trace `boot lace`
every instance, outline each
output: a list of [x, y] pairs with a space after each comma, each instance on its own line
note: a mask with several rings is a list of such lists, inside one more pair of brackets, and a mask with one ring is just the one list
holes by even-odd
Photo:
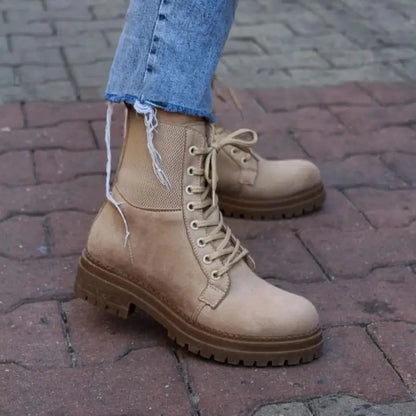
[[[188, 169], [188, 174], [204, 177], [203, 185], [196, 186], [194, 185], [186, 187], [186, 193], [193, 195], [200, 195], [199, 201], [188, 202], [187, 209], [191, 211], [198, 210], [203, 210], [203, 220], [195, 220], [191, 222], [191, 228], [195, 229], [204, 228], [208, 228], [206, 236], [197, 240], [197, 245], [203, 247], [209, 243], [213, 243], [214, 251], [209, 254], [204, 256], [203, 260], [207, 265], [217, 259], [221, 259], [223, 266], [217, 270], [214, 270], [211, 274], [211, 278], [215, 280], [219, 279], [237, 263], [245, 257], [251, 269], [255, 267], [254, 262], [247, 249], [242, 246], [240, 242], [232, 233], [230, 228], [224, 223], [223, 216], [219, 209], [218, 202], [218, 197], [216, 192], [218, 180], [217, 165], [217, 157], [220, 150], [227, 146], [233, 146], [249, 154], [253, 154], [251, 148], [258, 140], [257, 134], [253, 130], [245, 129], [241, 129], [218, 138], [214, 142], [215, 127], [211, 124], [210, 144], [208, 147], [200, 148], [196, 146], [191, 146], [188, 151], [193, 155], [205, 155], [204, 168], [198, 168], [191, 166]], [[251, 136], [248, 140], [238, 138], [242, 136]]]

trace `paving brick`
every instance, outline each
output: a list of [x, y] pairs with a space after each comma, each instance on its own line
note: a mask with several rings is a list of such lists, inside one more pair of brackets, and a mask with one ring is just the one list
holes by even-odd
[[416, 121], [416, 103], [411, 104], [387, 107], [354, 108], [352, 107], [334, 106], [332, 110], [349, 129], [358, 132], [366, 132], [380, 129], [387, 126], [408, 125]]
[[289, 134], [284, 134], [277, 132], [270, 133], [263, 133], [259, 138], [259, 142], [254, 148], [255, 151], [262, 156], [268, 159], [306, 159], [307, 155], [303, 149], [299, 145], [296, 140], [296, 134], [290, 132]]
[[411, 103], [416, 101], [416, 86], [411, 83], [386, 83], [381, 82], [377, 83], [366, 83], [360, 84], [363, 88], [369, 92], [380, 104], [385, 105], [402, 104], [406, 104]]
[[0, 35], [52, 35], [53, 33], [50, 24], [46, 23], [28, 23], [24, 25], [17, 25], [14, 23], [2, 23], [0, 30]]
[[369, 326], [369, 331], [379, 346], [414, 394], [416, 391], [416, 366], [415, 361], [416, 329], [416, 324], [403, 322], [381, 322]]
[[30, 186], [9, 188], [0, 186], [0, 193], [2, 196], [1, 204], [4, 209], [11, 211], [31, 214], [46, 213], [57, 210], [80, 210], [92, 213], [96, 212], [105, 198], [105, 180], [104, 176], [98, 175], [80, 177], [74, 180], [57, 184], [43, 184]]
[[12, 258], [23, 259], [41, 257], [45, 255], [46, 238], [43, 228], [43, 220], [41, 217], [15, 216], [0, 222], [0, 235], [7, 237], [0, 240], [0, 254]]
[[4, 128], [3, 132], [0, 127], [0, 151], [16, 150], [27, 149], [31, 150], [53, 148], [62, 148], [72, 150], [77, 150], [90, 149], [95, 147], [94, 139], [88, 124], [89, 123], [80, 121], [81, 122], [64, 122], [55, 127], [47, 127], [8, 131], [8, 128]]
[[127, 357], [109, 365], [78, 368], [55, 369], [41, 372], [33, 372], [11, 364], [1, 366], [0, 388], [3, 393], [0, 398], [0, 407], [5, 414], [15, 415], [22, 414], [62, 414], [74, 416], [99, 416], [144, 414], [151, 416], [158, 416], [164, 414], [175, 416], [190, 415], [191, 411], [185, 387], [181, 382], [172, 353], [167, 348], [149, 348], [129, 353]]
[[0, 362], [14, 362], [34, 369], [50, 367], [70, 366], [69, 355], [68, 355], [57, 302], [41, 302], [39, 303], [32, 303], [24, 305], [6, 315], [0, 315], [0, 326], [2, 329], [2, 335], [0, 339]]
[[[73, 151], [61, 150], [43, 150], [35, 152], [35, 158], [37, 177], [40, 182], [57, 182], [75, 178], [79, 175], [99, 173], [105, 174], [106, 154], [104, 150]], [[116, 164], [120, 151], [113, 151], [114, 166]]]
[[402, 152], [416, 153], [416, 132], [412, 129], [408, 127], [387, 127], [375, 132], [369, 132], [362, 134], [348, 134], [325, 135], [314, 133], [302, 132], [297, 135], [297, 139], [308, 153], [310, 155], [321, 160], [344, 159], [350, 156], [358, 154], [379, 154], [393, 151]]
[[262, 26], [257, 25], [234, 25], [231, 29], [229, 37], [231, 39], [243, 38], [241, 39], [254, 38], [269, 37], [283, 39], [291, 38], [293, 36], [293, 32], [285, 25], [281, 23], [277, 22], [263, 24]]
[[[114, 150], [114, 148], [121, 148], [123, 141], [124, 133], [124, 120], [123, 122], [119, 116], [118, 120], [116, 117], [112, 124], [111, 146]], [[91, 124], [92, 129], [96, 138], [99, 148], [105, 149], [105, 122], [103, 121], [93, 121]]]
[[64, 121], [81, 120], [86, 120], [105, 119], [105, 104], [101, 103], [30, 103], [26, 104], [26, 109], [28, 124], [31, 127], [53, 125]]
[[52, 81], [63, 80], [67, 78], [66, 70], [64, 66], [54, 66], [46, 67], [39, 65], [23, 65], [16, 70], [19, 83], [25, 84], [32, 83], [40, 83], [40, 84]]
[[243, 53], [249, 55], [260, 55], [263, 51], [254, 40], [250, 40], [230, 39], [226, 44], [222, 52], [224, 56], [229, 55], [237, 55]]
[[308, 215], [291, 219], [286, 219], [280, 222], [280, 227], [284, 228], [288, 227], [294, 230], [314, 229], [323, 228], [332, 228], [347, 231], [369, 229], [369, 224], [363, 216], [348, 200], [341, 192], [335, 189], [327, 189], [327, 198], [322, 208], [318, 211]]
[[415, 60], [413, 55], [412, 59], [405, 60], [398, 62], [394, 63], [394, 66], [399, 72], [403, 74], [408, 78], [414, 81], [416, 78], [415, 74], [416, 64], [416, 58]]
[[75, 255], [80, 253], [85, 246], [88, 232], [93, 220], [94, 216], [79, 212], [64, 211], [50, 214], [47, 217], [48, 224], [50, 228], [52, 251], [55, 256]]
[[312, 415], [305, 404], [297, 402], [285, 404], [275, 404], [262, 406], [262, 407], [253, 413], [253, 416], [312, 416]]
[[51, 66], [62, 65], [63, 61], [58, 48], [51, 48], [47, 49], [34, 50], [22, 51], [14, 51], [10, 53], [2, 53], [0, 56], [0, 65], [5, 65], [7, 66], [16, 65], [16, 66], [25, 64], [38, 65]]
[[382, 162], [378, 156], [360, 155], [355, 155], [347, 158], [341, 161], [328, 161], [320, 164], [321, 172], [325, 183], [329, 186], [345, 187], [360, 186], [373, 186], [393, 188], [404, 186], [406, 184], [401, 179]]
[[416, 154], [396, 153], [392, 153], [390, 154], [386, 154], [383, 159], [391, 169], [397, 173], [399, 177], [403, 179], [407, 182], [412, 184], [416, 184]]
[[81, 366], [88, 365], [94, 365], [116, 361], [133, 350], [158, 346], [170, 345], [165, 330], [151, 318], [141, 311], [133, 315], [127, 320], [123, 320], [93, 306], [81, 299], [77, 299], [64, 304], [64, 309], [66, 313], [71, 335], [71, 343], [77, 355], [77, 364]]
[[95, 71], [96, 75], [100, 75], [99, 79], [100, 83], [90, 83], [85, 86], [94, 86], [103, 87], [107, 80], [111, 62], [114, 56], [114, 47], [109, 47], [105, 42], [101, 47], [94, 42], [89, 45], [69, 46], [64, 48], [66, 57], [71, 65], [74, 65], [72, 70], [73, 70], [78, 82], [82, 79], [86, 81], [90, 77], [92, 78]]
[[348, 197], [360, 211], [364, 212], [365, 215], [374, 226], [379, 228], [384, 227], [404, 227], [409, 225], [416, 220], [416, 190], [392, 190], [388, 191], [369, 188], [361, 188], [359, 189], [352, 189], [345, 191]]
[[6, 105], [0, 104], [0, 135], [4, 132], [10, 131], [12, 129], [22, 128], [24, 125], [24, 120], [23, 115], [20, 104], [8, 104]]
[[11, 85], [13, 85], [15, 82], [15, 76], [12, 68], [4, 67], [0, 67], [0, 86]]
[[397, 264], [414, 263], [416, 259], [415, 255], [416, 231], [413, 226], [407, 228], [371, 230], [343, 232], [323, 228], [319, 234], [312, 229], [300, 232], [301, 238], [324, 266], [329, 274], [337, 278], [343, 278], [362, 277], [375, 268], [385, 266], [392, 266]]
[[17, 152], [11, 151], [0, 155], [0, 182], [4, 184], [13, 185], [33, 184], [35, 180], [31, 152], [25, 151], [19, 151]]
[[308, 365], [294, 367], [257, 369], [225, 366], [183, 354], [187, 365], [190, 381], [194, 391], [199, 392], [199, 407], [202, 414], [217, 415], [252, 415], [252, 409], [266, 402], [285, 402], [327, 394], [344, 393], [378, 402], [411, 400], [408, 393], [398, 377], [386, 361], [381, 353], [368, 337], [363, 329], [358, 327], [344, 327], [325, 330], [324, 356]]
[[416, 403], [412, 402], [385, 404], [375, 404], [349, 396], [330, 396], [313, 400], [309, 404], [311, 408], [316, 416], [371, 416], [375, 415], [380, 416], [411, 416], [415, 414], [416, 410]]
[[86, 26], [91, 19], [92, 21], [92, 16], [88, 8], [80, 6], [75, 4], [72, 8], [68, 9], [58, 10], [42, 10], [38, 11], [25, 15], [22, 12], [22, 10], [7, 10], [7, 17], [8, 21], [14, 23], [18, 23], [23, 21], [32, 23], [35, 22], [53, 22], [57, 20], [62, 21], [85, 21]]
[[89, 64], [79, 65], [74, 65], [72, 68], [73, 74], [77, 84], [81, 87], [92, 86], [101, 87], [104, 93], [103, 85], [105, 85], [108, 79], [108, 75], [110, 70], [111, 64], [111, 59], [107, 59], [109, 60], [97, 62]]
[[96, 31], [109, 30], [115, 29], [119, 30], [123, 27], [124, 19], [109, 19], [107, 20], [98, 20], [90, 21], [86, 26], [85, 22], [77, 21], [74, 22], [58, 21], [55, 22], [55, 26], [58, 34], [66, 35], [69, 36], [84, 33], [88, 33]]
[[[255, 130], [260, 134], [266, 133], [270, 134], [278, 132], [282, 132], [288, 134], [293, 134], [293, 132], [306, 131], [313, 131], [327, 134], [336, 133], [340, 133], [344, 131], [344, 127], [335, 119], [335, 117], [326, 110], [315, 107], [308, 107], [288, 112], [260, 114], [255, 114], [244, 118], [244, 124]], [[241, 127], [241, 117], [228, 117], [225, 126], [231, 129], [236, 129]]]
[[[318, 86], [328, 86], [353, 82], [358, 80], [363, 81], [378, 81], [382, 80], [386, 82], [396, 82], [405, 80], [392, 69], [380, 63], [375, 63], [373, 64], [363, 65], [356, 68], [330, 69], [303, 69], [293, 68], [289, 69], [289, 75], [294, 79], [293, 86], [315, 87]], [[274, 86], [271, 82], [272, 88]]]
[[63, 299], [71, 296], [73, 289], [73, 281], [78, 260], [78, 256], [74, 257], [69, 257], [53, 259], [49, 258], [35, 259], [21, 261], [4, 258], [1, 258], [0, 265], [0, 313], [7, 311], [26, 301], [32, 302], [47, 299]]
[[254, 95], [260, 103], [268, 112], [283, 111], [288, 111], [303, 107], [330, 104], [366, 105], [374, 105], [374, 100], [356, 85], [351, 83], [340, 86], [330, 87], [323, 89], [314, 88], [306, 89], [269, 89], [255, 90]]
[[372, 322], [387, 320], [413, 320], [416, 313], [416, 307], [412, 299], [416, 286], [416, 281], [413, 273], [409, 267], [386, 267], [374, 270], [368, 275], [361, 279], [336, 279], [330, 282], [326, 281], [303, 284], [288, 281], [284, 282], [272, 279], [269, 282], [285, 289], [304, 296], [311, 300], [318, 309], [323, 326], [360, 324], [361, 325], [368, 324]]

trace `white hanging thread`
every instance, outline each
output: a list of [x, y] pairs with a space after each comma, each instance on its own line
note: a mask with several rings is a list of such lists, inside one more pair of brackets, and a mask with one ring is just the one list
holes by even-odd
[[105, 131], [105, 139], [107, 156], [106, 169], [106, 197], [109, 202], [112, 203], [119, 213], [123, 221], [125, 229], [124, 247], [126, 247], [128, 240], [130, 234], [126, 218], [120, 206], [123, 202], [117, 202], [113, 196], [111, 192], [110, 184], [111, 178], [111, 169], [112, 165], [111, 160], [111, 126], [113, 110], [113, 103], [109, 102], [107, 104], [106, 124]]
[[161, 157], [159, 153], [155, 147], [153, 141], [153, 132], [157, 127], [158, 123], [156, 115], [157, 110], [149, 105], [143, 104], [138, 101], [134, 102], [134, 108], [137, 113], [143, 115], [146, 128], [147, 142], [148, 150], [151, 156], [153, 169], [156, 176], [164, 187], [170, 188], [170, 183], [166, 175], [160, 166], [161, 162]]

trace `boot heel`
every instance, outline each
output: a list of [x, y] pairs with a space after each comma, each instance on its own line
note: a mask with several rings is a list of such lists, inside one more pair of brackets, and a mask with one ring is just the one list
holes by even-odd
[[75, 282], [74, 291], [76, 296], [87, 301], [92, 304], [101, 308], [116, 316], [126, 319], [134, 312], [135, 307], [131, 300], [131, 298], [125, 290], [102, 278], [92, 271], [83, 266], [83, 260], [81, 257]]

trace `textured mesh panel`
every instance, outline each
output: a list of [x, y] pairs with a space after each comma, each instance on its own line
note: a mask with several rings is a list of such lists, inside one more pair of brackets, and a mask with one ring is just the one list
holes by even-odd
[[153, 170], [151, 159], [147, 146], [145, 129], [142, 117], [133, 114], [129, 119], [129, 125], [125, 152], [117, 180], [117, 187], [125, 198], [133, 205], [143, 208], [159, 210], [168, 210], [181, 209], [182, 189], [182, 169], [186, 136], [186, 129], [182, 126], [160, 123], [154, 135], [154, 144], [162, 158], [161, 167], [170, 182], [170, 189], [163, 186], [157, 178]]

